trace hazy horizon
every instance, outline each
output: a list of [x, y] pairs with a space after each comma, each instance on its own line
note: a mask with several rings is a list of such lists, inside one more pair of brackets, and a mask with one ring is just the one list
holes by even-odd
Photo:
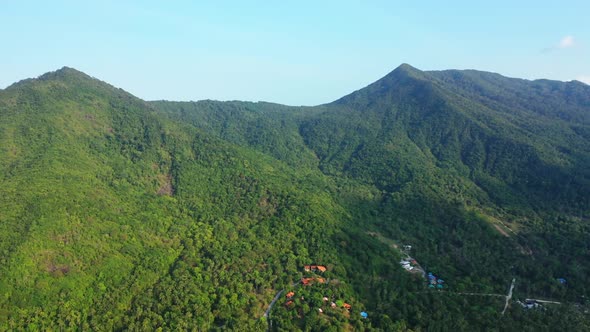
[[8, 52], [0, 53], [0, 89], [24, 78], [36, 77], [64, 66], [72, 67], [124, 89], [145, 100], [201, 100], [205, 99], [263, 101], [292, 105], [315, 105], [329, 102], [371, 83], [405, 62], [421, 70], [472, 69], [499, 73], [505, 76], [529, 79], [578, 80], [590, 83], [589, 25], [585, 23], [590, 4], [580, 1], [572, 1], [541, 5], [537, 2], [527, 1], [515, 5], [507, 1], [479, 4], [463, 1], [441, 4], [429, 0], [418, 7], [381, 1], [367, 3], [345, 2], [299, 2], [295, 5], [258, 3], [248, 5], [234, 2], [217, 5], [193, 4], [187, 1], [164, 4], [134, 1], [123, 3], [108, 1], [90, 4], [65, 1], [4, 4], [0, 19]]
[[[141, 98], [141, 96], [134, 95], [146, 101], [159, 101], [182, 102], [195, 102], [211, 100], [213, 101], [228, 102], [235, 102], [233, 101], [259, 103], [257, 102], [279, 104], [287, 106], [303, 106], [307, 107], [318, 106], [323, 104], [327, 104], [365, 87], [382, 78], [400, 66], [408, 63], [404, 63], [398, 65], [393, 69], [370, 82], [366, 85], [360, 86], [353, 90], [347, 92], [333, 100], [331, 100], [316, 104], [305, 105], [301, 104], [288, 104], [264, 100], [229, 99], [222, 100], [210, 98], [194, 99], [183, 100], [165, 99], [149, 99]], [[23, 78], [10, 84], [5, 87], [0, 88], [0, 90], [6, 89], [8, 87], [21, 81], [31, 79], [35, 79], [45, 74], [58, 71], [66, 67], [80, 71], [79, 69], [69, 66], [61, 66], [63, 67], [48, 71], [34, 77]], [[108, 84], [112, 84], [110, 82], [106, 81], [99, 76], [89, 73], [81, 71], [83, 73]], [[537, 80], [537, 79], [529, 79], [517, 77], [512, 77], [501, 74], [503, 73], [488, 72], [491, 73], [498, 74], [505, 77], [513, 79], [522, 79], [530, 81]], [[431, 72], [453, 70], [459, 70], [457, 69], [450, 68], [448, 69], [439, 69], [427, 70], [424, 72]], [[131, 92], [122, 86], [113, 85], [117, 88], [120, 88], [131, 93]], [[576, 80], [585, 84], [590, 85], [589, 83], [578, 80]], [[465, 70], [470, 70], [481, 71], [476, 69], [462, 69]], [[570, 82], [575, 80], [563, 81], [555, 80], [562, 82]], [[540, 80], [547, 80], [544, 78], [537, 78]], [[409, 64], [407, 64], [417, 69], [423, 71]]]

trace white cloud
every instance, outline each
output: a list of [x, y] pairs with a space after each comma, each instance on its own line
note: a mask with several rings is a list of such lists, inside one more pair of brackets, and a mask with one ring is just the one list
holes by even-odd
[[584, 76], [580, 76], [575, 79], [582, 82], [583, 82], [589, 85], [590, 85], [590, 76], [588, 75], [582, 75]]
[[575, 45], [575, 41], [573, 36], [569, 35], [564, 37], [560, 40], [560, 41], [558, 45], [559, 48], [567, 48], [572, 47]]
[[541, 53], [547, 53], [559, 50], [560, 49], [564, 49], [574, 47], [576, 43], [574, 37], [570, 35], [567, 35], [560, 39], [559, 43], [553, 45], [553, 46], [545, 48], [541, 50]]

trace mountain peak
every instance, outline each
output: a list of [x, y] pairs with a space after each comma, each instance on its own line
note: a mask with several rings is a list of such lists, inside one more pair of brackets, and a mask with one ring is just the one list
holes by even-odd
[[410, 77], [417, 78], [422, 77], [424, 73], [420, 70], [406, 63], [403, 63], [400, 65], [384, 77], [381, 79], [385, 79], [393, 77]]
[[45, 73], [35, 78], [25, 79], [15, 83], [6, 88], [7, 90], [16, 89], [24, 87], [34, 87], [46, 84], [72, 88], [72, 91], [79, 91], [81, 89], [98, 93], [108, 93], [115, 92], [119, 95], [123, 94], [127, 97], [135, 97], [129, 93], [108, 83], [87, 74], [72, 67], [65, 66], [57, 70]]
[[406, 63], [403, 63], [380, 79], [365, 87], [339, 99], [334, 102], [338, 104], [351, 103], [365, 103], [370, 100], [373, 101], [382, 98], [390, 99], [393, 94], [399, 94], [401, 90], [407, 89], [413, 87], [424, 84], [430, 80], [427, 74], [416, 68]]
[[66, 66], [63, 66], [63, 67], [55, 71], [55, 72], [62, 73], [77, 74], [81, 74], [86, 75], [86, 74], [74, 68]]
[[394, 71], [420, 71], [420, 70], [414, 67], [407, 63], [403, 63], [399, 65]]
[[60, 81], [80, 83], [80, 82], [85, 81], [94, 80], [94, 78], [80, 71], [70, 67], [65, 66], [57, 70], [45, 73], [41, 75], [36, 78], [29, 78], [16, 82], [12, 84], [6, 88], [7, 90], [29, 84], [34, 84], [34, 82], [43, 81], [47, 82], [50, 81]]
[[55, 71], [46, 73], [37, 78], [41, 80], [64, 79], [93, 79], [90, 76], [76, 69], [69, 67], [65, 66]]

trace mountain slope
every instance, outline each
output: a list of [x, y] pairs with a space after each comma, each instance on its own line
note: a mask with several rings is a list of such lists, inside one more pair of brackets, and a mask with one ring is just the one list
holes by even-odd
[[[541, 201], [543, 206], [552, 201], [558, 209], [585, 207], [586, 214], [589, 203], [590, 174], [587, 168], [589, 153], [587, 140], [581, 134], [590, 127], [582, 120], [588, 116], [588, 96], [590, 88], [577, 83], [532, 82], [528, 88], [518, 90], [525, 97], [518, 99], [509, 93], [480, 85], [477, 95], [464, 87], [476, 85], [465, 78], [461, 83], [445, 81], [443, 73], [422, 72], [407, 65], [402, 65], [384, 78], [329, 105], [332, 110], [302, 126], [308, 144], [321, 157], [320, 165], [357, 176], [368, 172], [376, 182], [404, 182], [403, 175], [391, 177], [400, 160], [391, 151], [397, 146], [414, 147], [416, 158], [415, 168], [429, 160], [444, 170], [451, 169], [472, 180], [497, 202], [504, 205], [524, 197], [531, 198], [527, 203], [534, 206]], [[566, 96], [562, 94], [544, 95], [544, 99], [533, 93], [541, 85], [554, 86], [556, 90], [571, 91], [578, 96], [567, 100], [567, 107], [553, 108]], [[382, 166], [384, 175], [376, 179], [374, 164], [380, 161], [395, 167]], [[504, 87], [522, 84], [519, 80], [503, 78], [504, 82], [499, 84]], [[569, 114], [577, 120], [547, 116], [549, 112]]]
[[[2, 144], [1, 247], [2, 253], [0, 287], [5, 295], [0, 304], [3, 328], [81, 328], [118, 329], [146, 324], [153, 327], [210, 329], [215, 326], [260, 327], [263, 307], [273, 296], [272, 290], [297, 278], [301, 264], [318, 261], [339, 262], [335, 250], [326, 242], [340, 225], [343, 211], [322, 188], [330, 183], [313, 174], [296, 172], [285, 165], [261, 154], [238, 148], [185, 126], [162, 119], [143, 101], [72, 69], [66, 68], [36, 79], [22, 82], [3, 91], [0, 133]], [[187, 278], [195, 279], [181, 293], [174, 292]], [[154, 307], [139, 305], [145, 301], [160, 304]], [[184, 307], [174, 307], [177, 302], [185, 303]]]
[[[588, 215], [590, 204], [589, 141], [581, 133], [589, 128], [584, 118], [590, 111], [587, 99], [590, 94], [590, 87], [574, 82], [567, 83], [540, 81], [529, 82], [501, 77], [495, 74], [479, 73], [479, 77], [493, 78], [499, 81], [495, 89], [480, 83], [476, 93], [466, 88], [479, 84], [466, 79], [445, 80], [447, 72], [422, 72], [408, 65], [403, 65], [371, 85], [324, 106], [329, 110], [301, 124], [301, 132], [308, 146], [318, 154], [320, 168], [327, 174], [344, 175], [373, 184], [386, 193], [375, 209], [375, 222], [382, 231], [409, 242], [427, 244], [421, 250], [438, 269], [450, 270], [450, 266], [464, 270], [459, 274], [483, 273], [497, 284], [503, 276], [515, 275], [529, 280], [522, 287], [530, 293], [541, 292], [552, 293], [551, 278], [561, 274], [579, 278], [575, 298], [585, 293], [586, 279], [580, 269], [588, 259]], [[473, 248], [490, 236], [483, 232], [458, 236], [457, 231], [467, 226], [464, 219], [444, 212], [444, 208], [456, 204], [466, 210], [475, 212], [508, 236], [505, 247], [515, 251], [516, 256], [497, 248], [491, 251]], [[539, 86], [557, 91], [553, 93], [538, 93]], [[474, 253], [486, 251], [484, 256], [470, 261]], [[518, 98], [498, 87], [520, 93]], [[489, 260], [497, 255], [504, 257], [493, 263]], [[484, 264], [500, 265], [490, 270]]]
[[[589, 87], [578, 82], [528, 81], [503, 77], [497, 74], [469, 71], [424, 72], [403, 64], [380, 80], [336, 101], [308, 111], [281, 106], [269, 111], [246, 111], [250, 122], [261, 124], [276, 120], [274, 114], [280, 114], [284, 134], [274, 139], [291, 140], [283, 146], [304, 142], [304, 147], [281, 154], [276, 153], [277, 145], [248, 141], [252, 131], [231, 131], [239, 136], [229, 139], [236, 143], [270, 153], [285, 160], [296, 160], [312, 152], [322, 173], [334, 179], [348, 178], [350, 182], [335, 194], [351, 212], [354, 224], [361, 228], [375, 229], [397, 240], [421, 245], [418, 257], [436, 271], [444, 270], [456, 281], [461, 280], [463, 289], [475, 291], [482, 286], [504, 288], [513, 275], [525, 281], [519, 286], [523, 294], [567, 297], [578, 302], [586, 292], [588, 252], [588, 216], [590, 204], [589, 142], [586, 136]], [[208, 102], [215, 105], [216, 112], [197, 104], [175, 103], [157, 102], [154, 106], [169, 116], [186, 121], [215, 135], [224, 136], [221, 130], [207, 127], [210, 118], [226, 109], [224, 103]], [[575, 280], [566, 291], [555, 286], [555, 280], [561, 274]], [[223, 119], [226, 126], [241, 126], [244, 113]], [[357, 189], [363, 185], [374, 189], [370, 195]]]
[[[588, 140], [588, 87], [577, 83], [516, 80], [481, 72], [424, 72], [404, 64], [377, 82], [329, 104], [313, 107], [294, 107], [265, 103], [229, 102], [147, 102], [69, 67], [0, 90], [0, 266], [0, 329], [211, 330], [263, 330], [269, 327], [262, 314], [279, 290], [292, 290], [298, 294], [292, 308], [281, 298], [271, 312], [272, 329], [297, 330], [513, 329], [530, 327], [584, 330], [589, 322], [574, 305], [551, 309], [545, 314], [524, 312], [516, 303], [498, 323], [502, 302], [498, 298], [461, 297], [460, 292], [504, 293], [513, 277], [518, 280], [514, 298], [539, 297], [584, 305], [590, 271]], [[426, 268], [447, 279], [448, 292], [429, 291], [421, 276], [404, 272], [397, 263], [403, 254], [390, 245], [413, 244], [412, 255]], [[294, 284], [307, 274], [303, 265], [326, 264], [328, 284], [305, 287]], [[351, 311], [326, 307], [325, 296], [352, 303]], [[557, 285], [558, 276], [568, 278], [568, 287]], [[362, 310], [369, 312], [369, 320], [360, 317]]]

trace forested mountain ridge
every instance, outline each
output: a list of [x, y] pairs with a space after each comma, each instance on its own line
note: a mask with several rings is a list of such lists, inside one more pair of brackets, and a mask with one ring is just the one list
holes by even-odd
[[[544, 206], [548, 200], [557, 201], [562, 205], [581, 202], [583, 207], [589, 207], [590, 174], [587, 169], [589, 146], [583, 134], [588, 128], [588, 113], [590, 87], [576, 82], [570, 83], [536, 81], [529, 83], [529, 89], [520, 88], [522, 96], [518, 98], [505, 92], [517, 90], [522, 84], [521, 80], [504, 78], [491, 73], [453, 71], [445, 72], [421, 72], [407, 65], [402, 65], [390, 74], [366, 88], [353, 93], [333, 103], [336, 108], [332, 113], [336, 114], [341, 107], [360, 113], [367, 130], [382, 139], [402, 132], [427, 158], [433, 156], [436, 164], [444, 169], [454, 169], [473, 180], [488, 193], [501, 199], [514, 192], [514, 196], [524, 196], [524, 190], [534, 194], [531, 204], [543, 194]], [[559, 91], [544, 95], [543, 99], [528, 90], [541, 89]], [[573, 192], [562, 186], [580, 180]], [[486, 80], [501, 81], [493, 88], [485, 86]], [[455, 77], [464, 75], [470, 79], [457, 79], [449, 84], [448, 76]], [[494, 192], [502, 182], [508, 184], [501, 193]], [[368, 129], [366, 119], [374, 117], [373, 125]], [[581, 174], [571, 174], [572, 169], [578, 170]], [[566, 105], [558, 108], [559, 100]], [[362, 153], [364, 146], [355, 153]]]
[[[271, 312], [272, 328], [292, 330], [363, 329], [400, 330], [550, 328], [587, 329], [589, 320], [584, 314], [590, 262], [588, 218], [590, 202], [589, 87], [579, 82], [525, 81], [477, 71], [424, 72], [404, 64], [380, 80], [332, 103], [313, 107], [293, 107], [267, 103], [201, 101], [197, 102], [147, 102], [69, 67], [21, 82], [0, 91], [0, 249], [1, 329], [199, 329], [265, 330], [269, 325], [262, 314], [277, 291], [292, 287], [306, 296], [290, 307], [280, 301]], [[461, 297], [458, 292], [505, 293], [511, 279], [518, 278], [514, 298], [541, 297], [568, 303], [545, 311], [526, 311], [514, 302], [504, 317], [499, 315], [503, 304], [491, 297]], [[424, 280], [399, 268], [400, 252], [382, 240], [413, 244], [412, 254], [429, 270], [445, 277], [449, 293], [429, 291]], [[293, 284], [306, 274], [302, 266], [315, 263], [329, 266], [324, 278], [338, 282], [304, 288]], [[319, 314], [323, 295], [351, 302], [351, 312], [329, 309]], [[568, 286], [558, 285], [556, 278], [567, 278]], [[361, 310], [369, 312], [369, 319], [361, 319]]]
[[[402, 169], [431, 163], [445, 170], [451, 169], [470, 179], [501, 203], [531, 195], [529, 204], [555, 202], [558, 209], [568, 208], [572, 204], [588, 210], [590, 195], [590, 175], [587, 168], [590, 152], [588, 141], [590, 94], [590, 87], [580, 82], [534, 81], [506, 78], [497, 74], [473, 71], [423, 72], [404, 64], [373, 84], [329, 104], [313, 108], [291, 108], [261, 103], [222, 103], [211, 101], [188, 103], [152, 102], [155, 107], [230, 141], [258, 148], [282, 160], [313, 165], [315, 160], [327, 174], [347, 174], [381, 184], [382, 189], [408, 181]], [[397, 148], [409, 150], [399, 153], [393, 151]], [[317, 158], [310, 157], [310, 149]]]
[[263, 155], [236, 147], [182, 125], [160, 119], [146, 103], [128, 94], [66, 67], [56, 72], [12, 86], [4, 91], [1, 127], [2, 153], [1, 244], [2, 256], [0, 286], [3, 292], [0, 312], [4, 329], [42, 329], [63, 327], [89, 329], [197, 328], [206, 329], [222, 326], [245, 329], [267, 326], [260, 319], [276, 285], [289, 283], [296, 279], [300, 265], [313, 260], [327, 260], [336, 254], [320, 238], [331, 234], [338, 229], [343, 212], [323, 190], [326, 181], [312, 174], [298, 173]]

